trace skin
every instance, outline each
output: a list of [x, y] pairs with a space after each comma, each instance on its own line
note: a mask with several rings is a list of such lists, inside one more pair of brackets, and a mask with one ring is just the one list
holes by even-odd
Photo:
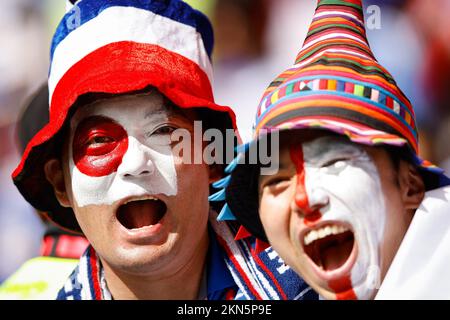
[[[387, 152], [382, 148], [371, 147], [354, 144], [343, 137], [338, 137], [327, 133], [307, 132], [292, 132], [281, 136], [280, 157], [280, 169], [277, 174], [270, 176], [261, 176], [259, 182], [260, 217], [270, 243], [285, 261], [289, 265], [307, 281], [309, 285], [325, 299], [372, 299], [376, 294], [378, 286], [383, 279], [407, 230], [415, 211], [423, 199], [425, 190], [423, 182], [415, 167], [401, 160], [397, 169]], [[304, 251], [304, 232], [327, 224], [348, 226], [354, 234], [356, 244], [354, 248], [353, 260], [349, 258], [345, 266], [333, 269], [341, 272], [317, 271], [315, 264]], [[292, 150], [303, 150], [303, 167], [300, 171]]]
[[[193, 299], [197, 298], [209, 241], [207, 232], [209, 183], [219, 178], [214, 170], [205, 164], [183, 164], [182, 155], [170, 155], [168, 162], [173, 162], [176, 191], [174, 195], [173, 183], [159, 189], [157, 185], [152, 185], [152, 179], [158, 172], [164, 174], [163, 170], [154, 166], [159, 162], [145, 157], [150, 151], [167, 155], [167, 149], [161, 151], [161, 141], [166, 141], [165, 146], [173, 147], [168, 136], [174, 129], [183, 128], [192, 132], [195, 115], [193, 111], [183, 110], [169, 106], [159, 93], [154, 92], [149, 95], [122, 96], [97, 102], [79, 109], [72, 119], [69, 136], [65, 144], [61, 161], [57, 159], [50, 160], [46, 165], [46, 176], [54, 188], [55, 194], [61, 205], [72, 208], [83, 232], [97, 252], [105, 269], [105, 275], [109, 289], [115, 299]], [[133, 129], [126, 125], [129, 142], [134, 140], [135, 148], [129, 147], [115, 173], [108, 171], [109, 179], [113, 179], [122, 186], [127, 186], [113, 197], [106, 196], [114, 183], [101, 184], [102, 188], [97, 199], [91, 200], [82, 199], [83, 205], [79, 205], [80, 195], [73, 190], [89, 190], [89, 176], [85, 179], [76, 178], [76, 183], [88, 185], [74, 186], [74, 176], [79, 175], [78, 165], [73, 165], [73, 147], [74, 133], [80, 123], [92, 116], [110, 117], [120, 124], [124, 111], [131, 122]], [[126, 229], [116, 218], [117, 209], [125, 199], [138, 199], [144, 196], [153, 196], [163, 201], [167, 207], [167, 211], [156, 230], [142, 232]], [[151, 124], [141, 121], [149, 116], [152, 120]]]
[[[186, 121], [182, 115], [164, 106], [164, 98], [160, 95], [155, 94], [141, 97], [146, 102], [138, 105], [128, 97], [121, 98], [120, 107], [116, 108], [107, 103], [95, 103], [89, 107], [80, 109], [71, 119], [71, 133], [69, 137], [69, 167], [71, 175], [73, 192], [78, 206], [110, 204], [128, 197], [150, 194], [162, 194], [166, 196], [172, 196], [177, 194], [177, 179], [172, 152], [171, 132], [181, 126], [190, 126], [190, 121]], [[152, 177], [149, 179], [137, 179], [132, 177], [137, 175]]]

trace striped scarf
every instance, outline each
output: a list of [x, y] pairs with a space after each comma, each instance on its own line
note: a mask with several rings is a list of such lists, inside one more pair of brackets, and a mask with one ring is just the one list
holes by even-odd
[[[238, 290], [232, 299], [237, 300], [294, 300], [317, 299], [317, 295], [313, 292], [309, 286], [288, 267], [282, 261], [270, 247], [257, 255], [253, 249], [255, 238], [247, 238], [243, 240], [234, 241], [234, 227], [224, 222], [216, 222], [217, 214], [212, 211], [209, 221], [222, 251], [225, 262], [236, 284]], [[91, 245], [81, 257], [79, 264], [57, 296], [57, 300], [111, 300], [112, 296], [107, 286], [103, 268], [100, 259]], [[225, 291], [221, 299], [229, 298], [230, 289]]]

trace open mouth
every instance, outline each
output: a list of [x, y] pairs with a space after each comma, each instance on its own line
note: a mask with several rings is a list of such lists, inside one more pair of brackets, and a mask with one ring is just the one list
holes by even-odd
[[355, 239], [353, 231], [342, 225], [334, 224], [330, 224], [316, 229], [311, 230], [305, 233], [303, 243], [304, 251], [315, 264], [321, 269], [325, 271], [331, 271], [336, 270], [343, 266], [348, 261], [350, 257], [355, 243]]
[[138, 229], [158, 224], [164, 216], [167, 210], [166, 204], [162, 201], [156, 198], [152, 197], [148, 197], [146, 198], [137, 200], [133, 199], [123, 204], [118, 208], [117, 213], [117, 218], [120, 223], [126, 228], [130, 230], [133, 229]]

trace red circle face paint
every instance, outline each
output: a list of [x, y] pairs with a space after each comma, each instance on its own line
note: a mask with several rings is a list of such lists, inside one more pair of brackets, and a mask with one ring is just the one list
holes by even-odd
[[98, 177], [105, 176], [117, 171], [122, 159], [128, 148], [128, 136], [126, 131], [121, 125], [109, 118], [98, 116], [92, 116], [82, 121], [78, 126], [75, 132], [73, 140], [73, 159], [76, 166], [80, 172], [92, 177]]

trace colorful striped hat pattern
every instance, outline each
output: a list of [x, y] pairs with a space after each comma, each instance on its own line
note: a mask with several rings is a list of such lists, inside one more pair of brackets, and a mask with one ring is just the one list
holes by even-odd
[[296, 58], [295, 65], [278, 76], [267, 88], [258, 109], [255, 134], [262, 128], [291, 128], [301, 126], [324, 127], [337, 130], [360, 142], [371, 144], [382, 142], [397, 145], [407, 143], [417, 154], [418, 148], [417, 131], [413, 109], [410, 102], [400, 90], [392, 76], [377, 61], [373, 55], [367, 41], [361, 0], [323, 0], [319, 3], [302, 49]]
[[323, 128], [348, 136], [352, 141], [370, 145], [387, 144], [397, 146], [407, 145], [413, 154], [418, 166], [440, 173], [443, 171], [429, 162], [419, 159], [418, 132], [413, 108], [410, 101], [403, 93], [390, 73], [378, 63], [371, 50], [366, 35], [362, 0], [319, 0], [317, 8], [302, 48], [296, 58], [294, 66], [279, 75], [267, 88], [259, 105], [255, 125], [255, 136], [258, 136], [260, 129]]
[[[303, 129], [323, 129], [347, 136], [354, 142], [369, 145], [387, 144], [398, 147], [406, 146], [414, 162], [424, 174], [433, 177], [425, 180], [434, 182], [428, 184], [428, 189], [449, 184], [449, 180], [440, 169], [418, 157], [418, 132], [411, 103], [397, 85], [393, 77], [375, 58], [369, 46], [365, 30], [362, 0], [319, 0], [313, 19], [302, 48], [295, 61], [294, 65], [279, 75], [269, 86], [264, 93], [257, 111], [254, 129], [254, 140], [241, 148], [244, 152], [267, 131], [274, 130]], [[247, 221], [256, 221], [255, 217], [257, 206], [251, 203], [251, 196], [244, 192], [252, 181], [249, 177], [246, 181], [243, 176], [249, 176], [249, 169], [236, 170], [239, 157], [227, 168], [232, 175], [217, 184], [222, 189], [218, 194], [228, 201], [223, 211], [229, 217], [234, 217], [233, 213], [247, 217]], [[248, 230], [264, 239], [264, 233], [260, 224]]]
[[[212, 91], [212, 71], [211, 56], [213, 48], [213, 30], [207, 17], [181, 0], [82, 0], [66, 2], [68, 10], [57, 28], [52, 41], [50, 69], [48, 83], [49, 90], [50, 122], [32, 138], [26, 149], [19, 165], [12, 174], [14, 182], [26, 200], [38, 209], [48, 211], [57, 206], [55, 198], [47, 196], [53, 193], [43, 173], [43, 160], [53, 139], [64, 125], [70, 109], [79, 97], [88, 93], [120, 94], [144, 89], [149, 86], [155, 87], [176, 105], [182, 108], [206, 108], [223, 113], [224, 121], [236, 130], [235, 115], [229, 107], [221, 106], [215, 103]], [[58, 222], [72, 229], [66, 222]]]

